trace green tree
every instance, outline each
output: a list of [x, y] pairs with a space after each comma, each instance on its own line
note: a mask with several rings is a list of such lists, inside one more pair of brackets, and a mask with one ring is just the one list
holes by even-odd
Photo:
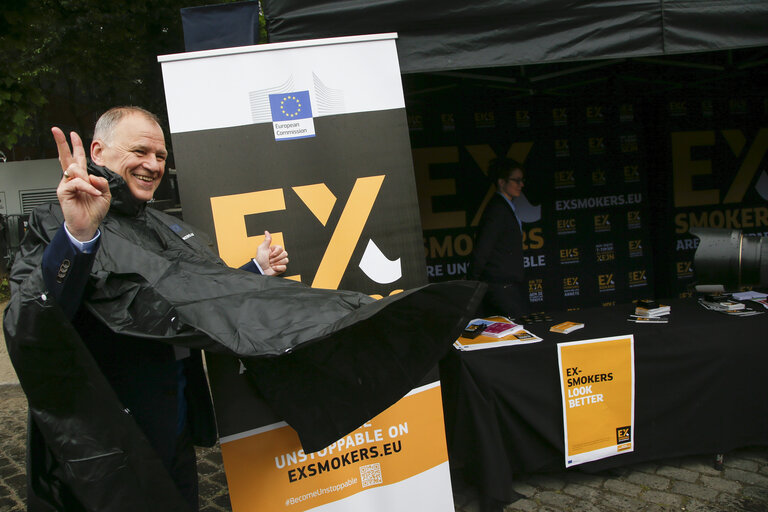
[[49, 156], [53, 147], [49, 130], [52, 123], [76, 130], [88, 138], [96, 116], [109, 107], [119, 104], [141, 105], [165, 118], [166, 114], [161, 68], [157, 61], [157, 55], [184, 52], [184, 47], [180, 8], [215, 3], [210, 0], [133, 0], [129, 2], [118, 0], [6, 0], [0, 16], [0, 147], [10, 158], [16, 147], [22, 146], [34, 158]]
[[48, 44], [49, 37], [42, 37], [34, 47], [30, 44], [31, 32], [37, 31], [39, 26], [34, 13], [28, 6], [28, 1], [10, 0], [0, 15], [0, 97], [0, 149], [7, 150], [13, 147], [20, 137], [29, 134], [32, 128], [29, 118], [30, 113], [36, 111], [46, 104], [46, 99], [41, 89], [37, 85], [43, 76], [52, 74], [52, 68], [42, 62], [41, 56]]

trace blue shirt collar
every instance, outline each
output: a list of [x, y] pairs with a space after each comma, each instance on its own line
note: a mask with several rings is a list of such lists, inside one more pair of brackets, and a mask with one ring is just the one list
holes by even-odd
[[503, 194], [501, 192], [497, 192], [498, 196], [499, 195], [508, 203], [515, 213], [516, 213], [516, 206], [512, 200], [508, 198]]

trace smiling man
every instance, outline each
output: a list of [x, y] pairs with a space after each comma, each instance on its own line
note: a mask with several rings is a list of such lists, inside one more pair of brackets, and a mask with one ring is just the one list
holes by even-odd
[[[96, 124], [88, 163], [80, 136], [71, 132], [72, 150], [60, 128], [52, 128], [63, 173], [57, 192], [63, 223], [55, 212], [36, 212], [30, 224], [59, 226], [51, 242], [22, 249], [22, 261], [42, 250], [42, 275], [46, 288], [42, 299], [52, 296], [70, 321], [125, 411], [135, 422], [164, 467], [175, 489], [165, 493], [172, 502], [187, 504], [184, 510], [198, 510], [197, 474], [194, 445], [212, 446], [216, 439], [216, 428], [200, 352], [154, 340], [151, 335], [141, 336], [116, 332], [83, 302], [93, 299], [94, 270], [105, 280], [123, 279], [117, 273], [104, 271], [105, 265], [95, 265], [96, 255], [109, 259], [101, 239], [107, 235], [112, 243], [124, 236], [130, 245], [118, 251], [123, 255], [135, 248], [136, 264], [149, 266], [149, 262], [138, 259], [149, 251], [172, 258], [179, 249], [173, 247], [175, 231], [193, 232], [186, 225], [157, 211], [147, 212], [146, 203], [151, 200], [163, 177], [167, 156], [163, 132], [156, 115], [138, 107], [116, 107], [103, 114]], [[94, 416], [92, 424], [66, 431], [67, 441], [76, 446], [79, 471], [68, 468], [66, 479], [57, 467], [57, 450], [50, 452], [50, 435], [34, 421], [29, 424], [28, 510], [114, 510], [108, 503], [124, 500], [126, 509], [135, 509], [135, 503], [121, 499], [114, 485], [126, 483], [124, 478], [101, 485], [86, 475], [91, 471], [109, 473], [103, 466], [116, 453], [93, 455], [90, 436], [87, 428], [97, 428], [101, 421]], [[259, 247], [256, 258], [241, 269], [275, 276], [285, 270], [288, 259], [283, 247], [270, 245], [269, 233]], [[21, 264], [14, 266], [14, 281], [19, 281], [32, 269]], [[63, 393], [52, 406], [59, 407], [72, 399]], [[86, 483], [88, 488], [85, 494], [77, 487]], [[177, 511], [175, 505], [162, 506]], [[127, 310], [137, 307], [124, 303]], [[139, 503], [149, 497], [136, 497]], [[118, 461], [116, 467], [126, 466]]]
[[[472, 317], [485, 289], [481, 283], [466, 281], [425, 285], [378, 300], [354, 291], [315, 289], [297, 282], [269, 277], [284, 271], [288, 256], [280, 246], [271, 246], [268, 231], [253, 260], [239, 269], [229, 268], [210, 248], [203, 234], [176, 218], [147, 207], [165, 169], [166, 150], [162, 129], [154, 115], [137, 107], [119, 107], [106, 112], [97, 124], [89, 162], [79, 135], [71, 133], [71, 149], [62, 130], [52, 128], [63, 173], [57, 190], [58, 202], [36, 207], [10, 275], [11, 298], [3, 319], [6, 345], [29, 405], [27, 466], [29, 511], [160, 512], [198, 510], [194, 445], [212, 445], [217, 435], [200, 349], [236, 357], [266, 404], [295, 429], [307, 454], [324, 448], [391, 406], [434, 368]], [[391, 325], [418, 325], [424, 328], [392, 329]]]
[[91, 150], [92, 162], [108, 168], [122, 177], [135, 198], [145, 201], [151, 200], [162, 178], [167, 155], [163, 133], [157, 121], [149, 116], [134, 113], [117, 118], [120, 109], [104, 114], [96, 124]]

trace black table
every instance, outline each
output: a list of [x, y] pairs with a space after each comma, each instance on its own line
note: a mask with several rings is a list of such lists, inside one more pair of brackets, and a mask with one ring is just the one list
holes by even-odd
[[[724, 453], [742, 446], [768, 445], [768, 313], [750, 317], [731, 317], [701, 308], [694, 299], [663, 301], [672, 306], [671, 323], [651, 325], [626, 322], [633, 308], [632, 304], [551, 314], [553, 321], [530, 324], [527, 328], [544, 339], [540, 343], [467, 352], [451, 351], [440, 366], [449, 454], [453, 463], [461, 464], [475, 477], [483, 495], [502, 501], [509, 500], [514, 474], [565, 470], [561, 392], [557, 360], [557, 343], [622, 335], [634, 334], [635, 368], [635, 414], [634, 451], [574, 467], [569, 470], [595, 471], [661, 458], [700, 454]], [[584, 322], [586, 327], [567, 335], [548, 332], [551, 325], [567, 320]]]

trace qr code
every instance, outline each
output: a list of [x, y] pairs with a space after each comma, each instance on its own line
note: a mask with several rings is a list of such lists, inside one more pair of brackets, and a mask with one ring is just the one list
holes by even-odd
[[376, 463], [374, 464], [366, 465], [360, 467], [361, 482], [363, 488], [370, 486], [381, 484], [383, 483], [380, 464]]

